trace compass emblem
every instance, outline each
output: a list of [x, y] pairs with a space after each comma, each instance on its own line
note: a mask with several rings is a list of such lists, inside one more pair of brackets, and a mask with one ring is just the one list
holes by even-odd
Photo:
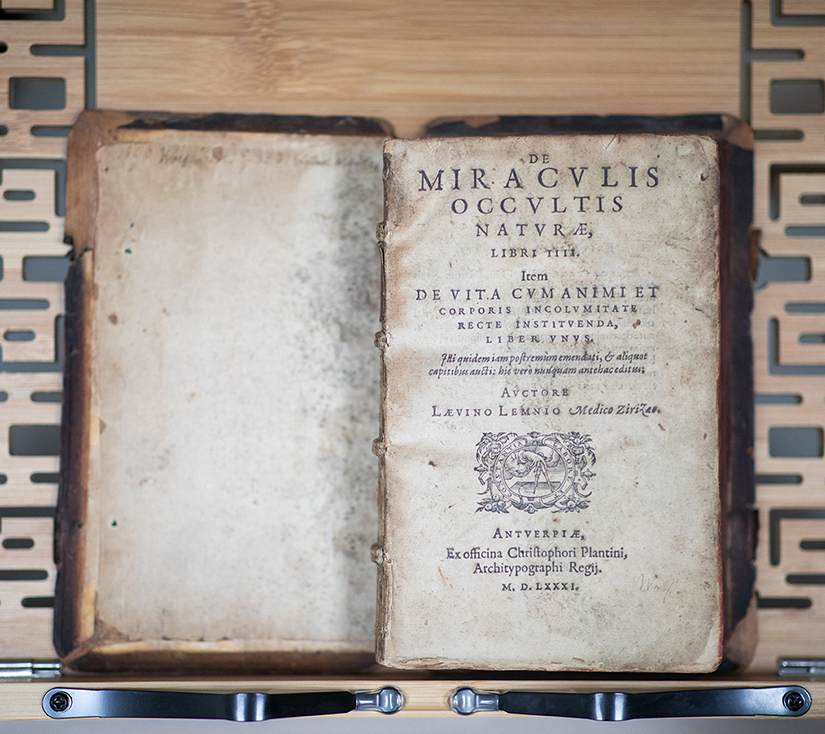
[[591, 437], [577, 432], [542, 434], [532, 432], [523, 436], [513, 433], [484, 433], [477, 446], [478, 479], [485, 488], [480, 494], [484, 496], [476, 511], [509, 512], [509, 506], [532, 514], [541, 509], [550, 509], [554, 512], [579, 511], [588, 508], [590, 492], [585, 491], [589, 481], [596, 475], [590, 470], [597, 459], [591, 445]]

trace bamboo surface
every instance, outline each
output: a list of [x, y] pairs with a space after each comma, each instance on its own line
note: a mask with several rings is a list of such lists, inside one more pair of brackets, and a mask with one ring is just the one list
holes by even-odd
[[685, 112], [735, 110], [738, 106], [739, 6], [734, 2], [660, 3], [647, 0], [564, 2], [481, 1], [369, 2], [330, 3], [323, 0], [241, 3], [207, 0], [195, 4], [159, 0], [137, 3], [121, 0], [98, 4], [98, 100], [100, 107], [243, 112], [269, 112], [283, 114], [355, 114], [389, 119], [400, 137], [416, 136], [432, 118], [455, 115], [607, 113], [676, 114]]
[[[24, 598], [49, 598], [53, 588], [50, 509], [54, 507], [57, 485], [43, 480], [57, 471], [57, 457], [10, 455], [9, 426], [59, 423], [59, 404], [33, 402], [32, 393], [60, 391], [58, 317], [63, 309], [62, 284], [23, 280], [25, 257], [66, 255], [59, 198], [65, 143], [59, 128], [68, 126], [85, 105], [112, 109], [376, 116], [392, 122], [399, 136], [416, 136], [428, 121], [443, 116], [502, 114], [679, 114], [703, 112], [742, 114], [759, 131], [793, 131], [757, 135], [755, 180], [755, 222], [766, 255], [809, 258], [811, 278], [803, 282], [773, 282], [757, 292], [753, 323], [757, 393], [799, 396], [796, 403], [758, 405], [756, 447], [760, 540], [757, 554], [760, 634], [756, 657], [745, 677], [768, 681], [779, 657], [825, 657], [825, 585], [787, 582], [790, 576], [825, 574], [825, 552], [801, 549], [800, 542], [825, 539], [825, 459], [771, 457], [769, 439], [771, 427], [802, 426], [822, 429], [825, 406], [825, 339], [800, 341], [802, 335], [825, 333], [825, 312], [787, 313], [785, 304], [825, 302], [823, 230], [787, 231], [786, 227], [825, 227], [825, 206], [801, 203], [801, 195], [825, 195], [825, 114], [776, 114], [770, 110], [772, 80], [821, 80], [825, 77], [825, 4], [822, 0], [661, 2], [654, 0], [563, 2], [365, 1], [115, 0], [3, 0], [0, 37], [9, 47], [0, 57], [0, 103], [7, 134], [0, 138], [0, 224], [37, 221], [45, 231], [0, 231], [0, 299], [39, 299], [41, 309], [0, 309], [2, 345], [0, 423], [0, 539], [33, 538], [30, 550], [0, 548], [0, 569], [36, 569], [46, 571], [46, 580], [0, 582], [0, 648], [3, 658], [51, 658], [51, 608], [21, 606]], [[20, 77], [65, 79], [66, 106], [55, 110], [11, 109], [8, 79]], [[0, 718], [42, 718], [39, 699], [51, 682], [2, 683]], [[457, 681], [425, 680], [404, 682], [409, 714], [444, 713], [443, 703]], [[330, 681], [205, 681], [144, 682], [143, 687], [272, 690], [327, 687]], [[599, 681], [552, 681], [500, 684], [594, 691]], [[678, 686], [629, 681], [623, 690]], [[800, 478], [796, 484], [764, 483], [774, 474]], [[9, 332], [34, 332], [29, 341], [9, 340]], [[373, 678], [349, 685], [373, 689], [383, 681]], [[31, 201], [14, 200], [14, 191], [34, 191]], [[791, 597], [798, 608], [766, 608]], [[816, 694], [813, 715], [825, 716]], [[21, 363], [34, 363], [35, 371], [19, 371]], [[812, 686], [825, 699], [823, 683]], [[677, 685], [708, 685], [704, 680]]]

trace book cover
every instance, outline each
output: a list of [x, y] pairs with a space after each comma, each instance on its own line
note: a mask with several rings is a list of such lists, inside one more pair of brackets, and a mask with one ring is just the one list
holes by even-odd
[[743, 600], [731, 591], [727, 512], [752, 490], [748, 405], [750, 375], [739, 374], [747, 361], [749, 294], [746, 209], [733, 201], [734, 157], [725, 136], [710, 133], [543, 135], [519, 137], [506, 130], [498, 137], [460, 137], [388, 142], [385, 147], [385, 220], [380, 231], [384, 254], [382, 432], [375, 450], [381, 456], [380, 537], [373, 554], [380, 568], [378, 660], [399, 668], [465, 668], [689, 673], [714, 671], [734, 646], [732, 629], [745, 615], [752, 589], [752, 571]]
[[371, 339], [379, 324], [379, 270], [372, 233], [381, 213], [381, 146], [389, 131], [380, 123], [368, 120], [216, 115], [196, 118], [87, 112], [80, 118], [69, 140], [67, 234], [74, 242], [74, 260], [67, 285], [67, 361], [59, 521], [56, 646], [64, 662], [77, 669], [335, 670], [373, 663], [375, 572], [368, 555], [374, 535], [377, 471], [371, 451], [378, 411], [377, 358]]

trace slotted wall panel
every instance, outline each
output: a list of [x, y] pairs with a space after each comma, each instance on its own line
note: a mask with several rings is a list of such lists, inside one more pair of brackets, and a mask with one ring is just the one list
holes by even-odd
[[[66, 131], [86, 102], [84, 42], [84, 1], [5, 0], [0, 17], [0, 39], [6, 49], [0, 56], [0, 125], [5, 133], [0, 139], [0, 256], [3, 260], [0, 287], [0, 389], [7, 397], [0, 405], [0, 497], [0, 658], [54, 659], [51, 637], [55, 568], [53, 562], [53, 522], [57, 488], [58, 459], [52, 446], [44, 445], [40, 434], [53, 433], [60, 420], [59, 396], [62, 386], [59, 328], [63, 304], [62, 283], [24, 279], [28, 258], [64, 257], [69, 249], [63, 244], [63, 196]], [[62, 100], [15, 98], [16, 91], [37, 90], [43, 79], [63, 90]], [[39, 402], [40, 397], [50, 392], [52, 402]], [[16, 433], [18, 427], [37, 427]], [[43, 109], [26, 109], [23, 104]]]

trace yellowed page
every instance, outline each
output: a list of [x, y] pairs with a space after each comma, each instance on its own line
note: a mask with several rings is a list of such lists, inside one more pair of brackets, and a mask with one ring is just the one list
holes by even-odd
[[719, 365], [719, 171], [715, 141], [695, 136], [560, 136], [389, 141], [386, 146], [384, 421], [383, 533], [376, 556], [383, 576], [379, 616], [379, 660], [397, 667], [697, 672], [719, 664], [722, 633], [717, 396]]
[[377, 430], [377, 356], [371, 342], [378, 325], [378, 266], [373, 231], [380, 214], [381, 138], [163, 131], [146, 142], [104, 146], [98, 151], [99, 207], [96, 236], [92, 412], [99, 420], [99, 439], [91, 451], [90, 540], [87, 552], [87, 581], [97, 598], [96, 624], [103, 642], [144, 641], [147, 649], [280, 651], [371, 651], [373, 647], [375, 572], [368, 555], [374, 533], [376, 470], [370, 448]]

